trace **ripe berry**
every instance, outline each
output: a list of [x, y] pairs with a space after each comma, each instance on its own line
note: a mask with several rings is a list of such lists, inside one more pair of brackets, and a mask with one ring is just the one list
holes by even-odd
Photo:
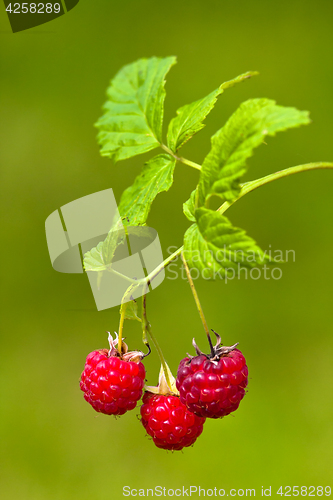
[[81, 376], [80, 387], [84, 394], [85, 400], [98, 412], [110, 415], [123, 415], [126, 411], [134, 409], [139, 399], [141, 399], [143, 386], [145, 381], [145, 370], [144, 365], [140, 362], [144, 355], [141, 351], [131, 352], [127, 352], [127, 345], [123, 342], [122, 354], [115, 348], [118, 341], [117, 336], [115, 342], [109, 335], [110, 350], [104, 349], [93, 351], [87, 356], [84, 370]]
[[189, 411], [177, 395], [155, 395], [149, 392], [145, 392], [141, 409], [142, 423], [147, 433], [152, 437], [154, 442], [157, 447], [169, 450], [180, 450], [184, 447], [191, 446], [202, 432], [205, 418], [199, 417]]
[[245, 359], [240, 350], [236, 349], [237, 344], [230, 347], [225, 347], [221, 346], [221, 339], [217, 333], [217, 344], [213, 347], [211, 343], [211, 354], [207, 355], [203, 354], [192, 340], [197, 353], [195, 357], [189, 356], [181, 361], [178, 370], [177, 375], [176, 386], [180, 394], [180, 401], [187, 406], [188, 409], [197, 415], [202, 417], [217, 418], [223, 417], [236, 410], [245, 394], [245, 389], [248, 383], [248, 370]]
[[190, 412], [181, 402], [179, 397], [179, 393], [176, 387], [176, 382], [167, 364], [164, 362], [159, 375], [159, 383], [157, 387], [151, 386], [146, 386], [146, 391], [143, 398], [143, 404], [141, 408], [141, 421], [148, 434], [152, 437], [154, 442], [157, 447], [169, 450], [180, 450], [184, 447], [191, 446], [202, 432], [205, 418], [199, 417]]

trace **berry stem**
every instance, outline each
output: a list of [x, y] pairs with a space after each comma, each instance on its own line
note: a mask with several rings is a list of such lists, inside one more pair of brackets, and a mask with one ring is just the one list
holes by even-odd
[[199, 298], [197, 293], [191, 276], [190, 271], [184, 256], [181, 252], [181, 257], [184, 265], [187, 276], [188, 281], [190, 285], [199, 314], [205, 330], [209, 343], [212, 352], [213, 354], [214, 350], [211, 340], [207, 323], [205, 319], [203, 311], [200, 302]]
[[120, 318], [118, 336], [118, 350], [121, 356], [122, 352], [122, 335], [124, 322], [126, 315], [126, 310], [128, 306], [130, 300], [133, 300], [132, 294], [135, 289], [138, 283], [134, 283], [128, 287], [122, 299], [120, 311]]
[[118, 350], [121, 356], [122, 352], [122, 335], [124, 322], [126, 311], [126, 307], [122, 307], [121, 310], [120, 320], [119, 324], [118, 339]]
[[147, 346], [148, 342], [147, 335], [150, 337], [158, 354], [163, 370], [168, 387], [171, 389], [171, 382], [169, 376], [169, 374], [164, 356], [162, 351], [156, 339], [152, 333], [149, 322], [147, 317], [146, 306], [146, 296], [150, 282], [148, 282], [146, 287], [147, 292], [143, 294], [142, 299], [142, 319], [143, 337], [143, 341]]

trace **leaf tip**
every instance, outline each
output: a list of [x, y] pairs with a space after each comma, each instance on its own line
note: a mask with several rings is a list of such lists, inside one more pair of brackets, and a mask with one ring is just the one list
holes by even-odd
[[244, 74], [243, 79], [248, 79], [254, 76], [258, 76], [260, 73], [257, 71], [249, 71]]

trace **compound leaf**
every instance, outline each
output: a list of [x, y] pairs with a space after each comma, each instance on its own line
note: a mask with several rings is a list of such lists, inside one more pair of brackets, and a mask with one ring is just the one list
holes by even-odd
[[204, 127], [203, 121], [213, 108], [218, 98], [224, 91], [224, 90], [233, 86], [237, 83], [241, 82], [259, 73], [255, 72], [247, 72], [229, 81], [223, 83], [215, 90], [207, 96], [190, 104], [184, 106], [177, 110], [177, 116], [171, 120], [168, 129], [168, 147], [175, 153], [194, 135]]
[[291, 107], [278, 106], [274, 101], [267, 99], [252, 99], [242, 103], [236, 111], [222, 128], [213, 136], [211, 141], [212, 145], [211, 150], [205, 159], [202, 166], [198, 188], [198, 206], [203, 206], [212, 195], [218, 195], [225, 201], [231, 202], [238, 197], [240, 190], [240, 178], [247, 172], [246, 160], [252, 156], [254, 149], [262, 143], [267, 135], [274, 136], [276, 132], [299, 126], [310, 122], [308, 111], [300, 111]]
[[165, 96], [164, 86], [165, 82], [165, 76], [171, 67], [176, 61], [176, 57], [159, 58], [153, 57], [149, 59], [141, 59], [122, 68], [111, 82], [107, 92], [107, 100], [103, 108], [105, 112], [95, 125], [99, 128], [98, 141], [101, 146], [101, 155], [109, 157], [115, 161], [126, 159], [153, 149], [159, 146], [162, 139], [163, 108]]

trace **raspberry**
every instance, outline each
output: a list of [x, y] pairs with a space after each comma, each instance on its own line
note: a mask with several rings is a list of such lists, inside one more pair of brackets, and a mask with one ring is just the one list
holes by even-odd
[[197, 356], [184, 358], [180, 363], [177, 374], [176, 386], [180, 394], [180, 401], [187, 406], [188, 409], [200, 417], [219, 418], [223, 417], [236, 410], [245, 394], [245, 389], [248, 383], [248, 370], [245, 359], [240, 350], [236, 349], [237, 344], [230, 347], [221, 347], [221, 338], [216, 334], [218, 340], [214, 348], [210, 342], [212, 351], [210, 355], [205, 355], [198, 349], [193, 338], [193, 344], [196, 349]]
[[145, 370], [144, 365], [140, 362], [144, 355], [141, 351], [131, 352], [127, 352], [127, 345], [122, 343], [125, 352], [120, 355], [115, 346], [118, 341], [117, 336], [115, 342], [109, 335], [110, 347], [110, 351], [106, 349], [97, 350], [92, 352], [87, 356], [84, 370], [81, 376], [80, 387], [84, 394], [85, 400], [98, 412], [110, 415], [123, 415], [126, 411], [134, 409], [139, 399], [141, 399], [142, 391], [145, 381]]
[[154, 442], [157, 447], [169, 450], [180, 450], [193, 444], [202, 432], [205, 418], [199, 417], [190, 412], [180, 400], [179, 396], [171, 395], [155, 395], [149, 392], [145, 392], [141, 409], [141, 421], [147, 433], [152, 437]]

